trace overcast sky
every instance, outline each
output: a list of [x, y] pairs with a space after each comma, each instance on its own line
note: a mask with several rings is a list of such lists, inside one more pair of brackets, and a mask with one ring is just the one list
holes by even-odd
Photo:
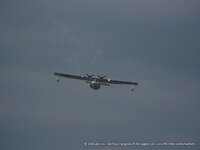
[[[42, 150], [47, 149], [51, 150], [82, 149], [150, 149], [153, 147], [96, 147], [84, 146], [84, 142], [196, 142], [195, 146], [159, 147], [161, 149], [183, 149], [188, 150], [199, 148], [200, 130], [200, 68], [200, 2], [196, 0], [175, 0], [171, 1], [165, 0], [103, 0], [99, 1], [91, 0], [23, 0], [12, 1], [0, 0], [0, 7], [0, 128], [0, 149], [7, 150]], [[138, 82], [139, 84], [132, 94], [129, 86], [120, 86], [102, 87], [97, 91], [90, 89], [88, 84], [80, 81], [63, 79], [57, 84], [53, 74], [55, 71], [80, 75], [88, 74], [105, 75], [109, 78]]]

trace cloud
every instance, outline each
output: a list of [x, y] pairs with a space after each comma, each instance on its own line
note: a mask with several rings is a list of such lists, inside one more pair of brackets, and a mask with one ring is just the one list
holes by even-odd
[[[154, 0], [150, 2], [144, 1], [107, 1], [66, 1], [62, 0], [56, 1], [25, 1], [21, 0], [16, 2], [1, 1], [0, 38], [0, 49], [1, 53], [0, 60], [0, 100], [0, 119], [2, 123], [0, 127], [2, 133], [0, 138], [3, 142], [2, 149], [48, 149], [58, 148], [63, 149], [88, 149], [82, 145], [84, 141], [100, 141], [159, 140], [195, 140], [199, 138], [199, 91], [200, 87], [199, 82], [199, 15], [198, 2], [192, 1], [188, 2], [179, 0], [171, 2]], [[105, 75], [109, 78], [135, 81], [140, 83], [133, 93], [125, 86], [102, 87], [98, 92], [90, 89], [88, 84], [80, 81], [63, 79], [57, 84], [53, 75], [55, 71], [84, 75], [86, 73], [98, 75]]]

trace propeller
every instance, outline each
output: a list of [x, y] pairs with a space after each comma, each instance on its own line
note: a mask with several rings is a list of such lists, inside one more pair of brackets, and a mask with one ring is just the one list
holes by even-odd
[[90, 75], [86, 73], [86, 74], [88, 78], [92, 78], [94, 75], [95, 74]]
[[99, 76], [98, 74], [99, 79], [102, 80], [107, 76]]

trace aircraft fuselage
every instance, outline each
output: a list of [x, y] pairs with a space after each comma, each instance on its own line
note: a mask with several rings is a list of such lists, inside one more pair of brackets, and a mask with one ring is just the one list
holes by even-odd
[[95, 90], [101, 89], [100, 88], [101, 84], [95, 81], [92, 81], [90, 84], [90, 88], [91, 88]]

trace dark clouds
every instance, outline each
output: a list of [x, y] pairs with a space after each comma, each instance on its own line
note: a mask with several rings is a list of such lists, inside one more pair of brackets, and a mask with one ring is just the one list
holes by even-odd
[[[150, 2], [144, 1], [93, 1], [89, 0], [83, 1], [55, 1], [51, 0], [33, 1], [18, 0], [20, 1], [1, 1], [0, 8], [0, 48], [1, 52], [0, 59], [0, 100], [0, 148], [6, 149], [89, 149], [83, 146], [83, 142], [138, 141], [183, 141], [196, 142], [199, 138], [199, 99], [200, 95], [199, 70], [199, 49], [200, 31], [199, 1], [182, 1], [178, 0], [171, 2], [154, 0]], [[78, 74], [93, 73], [115, 78], [137, 81], [139, 85], [134, 94], [129, 91], [129, 87], [123, 86], [102, 87], [100, 91], [94, 91], [85, 84], [78, 81], [68, 80], [63, 80], [58, 84], [54, 81], [53, 71], [58, 71]], [[194, 147], [178, 147], [182, 149], [194, 149], [200, 145]]]

